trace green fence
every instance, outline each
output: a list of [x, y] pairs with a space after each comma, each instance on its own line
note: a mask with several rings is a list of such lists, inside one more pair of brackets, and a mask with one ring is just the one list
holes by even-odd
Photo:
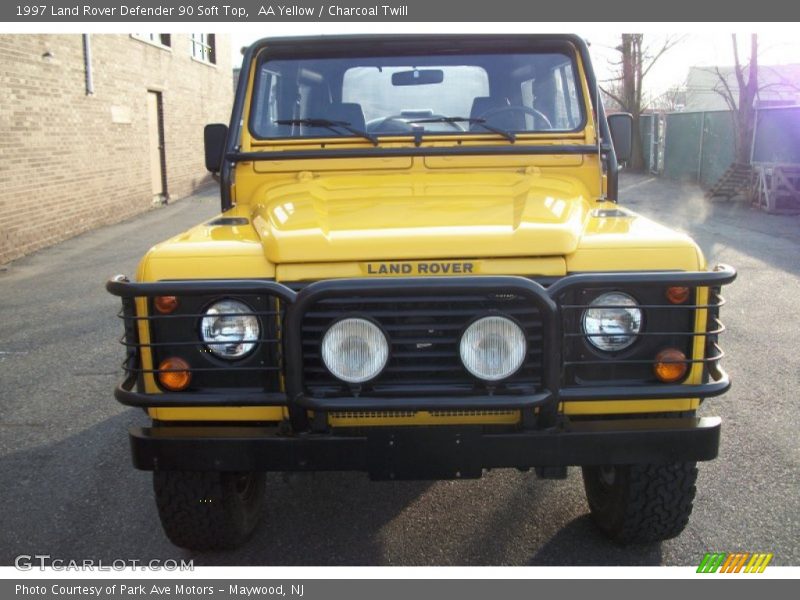
[[792, 108], [774, 108], [760, 110], [757, 115], [756, 132], [753, 148], [752, 163], [761, 163], [800, 164], [800, 107]]
[[663, 175], [668, 178], [673, 179], [697, 181], [699, 177], [700, 161], [702, 146], [702, 124], [704, 113], [675, 113], [666, 115], [666, 130], [664, 168]]
[[704, 112], [702, 145], [699, 176], [699, 183], [704, 187], [711, 187], [717, 182], [734, 160], [734, 131], [732, 114], [726, 110], [722, 112]]
[[[733, 117], [730, 111], [707, 111], [703, 112], [669, 113], [665, 116], [666, 126], [664, 145], [663, 176], [673, 179], [697, 182], [706, 187], [711, 187], [719, 179], [734, 160], [734, 130]], [[800, 164], [800, 107], [762, 109], [758, 111], [756, 133], [753, 145], [753, 162]], [[642, 135], [643, 142], [651, 143], [652, 136]], [[645, 144], [644, 151], [647, 162], [648, 148]]]
[[640, 116], [640, 133], [642, 144], [644, 164], [644, 169], [655, 174], [660, 174], [663, 169], [663, 162], [664, 154], [663, 143], [664, 115], [649, 113]]
[[653, 138], [653, 123], [656, 117], [651, 114], [640, 115], [640, 134], [642, 142], [644, 165], [645, 171], [651, 171], [653, 164], [653, 159], [651, 149], [654, 145], [655, 141]]
[[721, 176], [734, 159], [733, 125], [730, 111], [714, 111], [708, 112], [674, 113], [666, 115], [666, 131], [663, 175], [668, 178], [698, 182], [705, 187], [713, 185]]

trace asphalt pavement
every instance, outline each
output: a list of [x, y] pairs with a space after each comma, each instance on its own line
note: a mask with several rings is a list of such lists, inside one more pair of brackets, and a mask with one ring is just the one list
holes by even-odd
[[0, 504], [0, 564], [10, 565], [19, 554], [46, 554], [59, 559], [194, 559], [196, 565], [697, 565], [705, 552], [774, 552], [774, 565], [800, 565], [800, 499], [797, 389], [800, 385], [798, 302], [800, 295], [800, 216], [769, 216], [741, 204], [706, 201], [697, 187], [629, 174], [622, 181], [622, 204], [694, 236], [711, 262], [728, 262], [739, 270], [739, 279], [725, 290], [728, 303], [721, 314], [729, 329], [722, 339], [734, 387], [726, 396], [706, 403], [701, 413], [724, 418], [720, 458], [701, 465], [694, 511], [689, 526], [680, 537], [660, 544], [620, 547], [603, 539], [589, 520], [579, 469], [572, 469], [565, 481], [539, 481], [533, 474], [501, 469], [474, 481], [372, 483], [362, 474], [269, 475], [266, 519], [245, 547], [229, 553], [193, 554], [172, 546], [162, 533], [154, 503], [150, 475], [131, 468], [126, 432], [128, 427], [147, 423], [143, 411], [121, 407], [111, 393], [121, 374], [121, 324], [116, 316], [119, 301], [104, 291], [104, 280], [117, 273], [133, 274], [140, 256], [153, 244], [217, 213], [218, 199], [214, 192], [204, 193], [113, 226], [94, 231], [0, 267]]

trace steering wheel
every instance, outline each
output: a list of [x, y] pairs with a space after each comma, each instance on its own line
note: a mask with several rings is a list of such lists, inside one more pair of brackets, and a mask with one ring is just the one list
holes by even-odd
[[519, 112], [530, 115], [543, 121], [547, 129], [553, 129], [553, 125], [547, 116], [539, 110], [530, 107], [515, 105], [510, 105], [488, 110], [479, 116], [479, 118], [489, 120], [490, 117], [513, 112]]

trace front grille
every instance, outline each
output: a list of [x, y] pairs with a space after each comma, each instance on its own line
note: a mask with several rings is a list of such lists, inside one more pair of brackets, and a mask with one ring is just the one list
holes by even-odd
[[[542, 324], [538, 310], [529, 299], [517, 294], [486, 293], [482, 294], [442, 296], [324, 298], [310, 306], [302, 320], [304, 383], [307, 394], [318, 397], [348, 397], [362, 394], [371, 396], [496, 394], [501, 395], [531, 393], [540, 385], [542, 373]], [[386, 368], [374, 381], [354, 387], [339, 381], [328, 372], [320, 357], [321, 338], [333, 322], [347, 316], [372, 318], [379, 323], [389, 338], [390, 356]], [[458, 350], [461, 334], [474, 319], [491, 314], [505, 315], [514, 319], [524, 328], [528, 344], [528, 351], [522, 367], [507, 380], [490, 384], [474, 378], [462, 365]]]

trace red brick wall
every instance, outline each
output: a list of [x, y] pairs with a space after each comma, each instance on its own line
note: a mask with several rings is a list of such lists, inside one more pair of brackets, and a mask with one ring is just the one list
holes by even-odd
[[203, 164], [202, 126], [208, 122], [228, 122], [232, 97], [232, 77], [228, 35], [216, 35], [217, 63], [214, 67], [192, 59], [189, 34], [172, 34], [171, 50], [165, 50], [124, 35], [91, 34], [94, 95], [86, 95], [82, 36], [74, 35], [0, 35], [0, 264], [95, 227], [120, 221], [151, 208], [152, 201], [147, 113], [147, 90], [160, 91], [163, 99], [168, 191], [172, 202], [211, 182]]

